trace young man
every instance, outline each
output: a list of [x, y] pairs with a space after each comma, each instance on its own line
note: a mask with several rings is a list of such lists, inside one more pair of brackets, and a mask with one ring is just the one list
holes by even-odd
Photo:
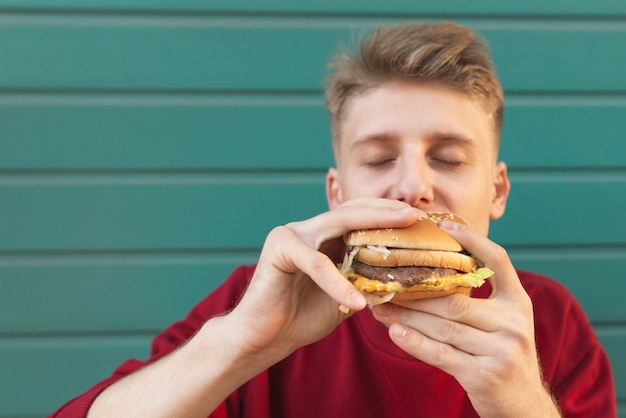
[[[487, 239], [489, 221], [503, 215], [509, 190], [506, 166], [497, 160], [504, 97], [484, 44], [472, 31], [452, 24], [412, 24], [379, 29], [365, 41], [356, 57], [339, 56], [334, 73], [328, 78], [327, 97], [336, 163], [327, 175], [327, 197], [331, 210], [311, 219], [278, 227], [268, 235], [256, 268], [241, 267], [226, 282], [194, 308], [186, 319], [169, 327], [154, 340], [152, 356], [145, 363], [133, 359], [123, 364], [112, 376], [61, 408], [54, 416], [65, 416], [264, 417], [374, 416], [407, 417], [499, 417], [616, 416], [615, 392], [608, 360], [579, 305], [563, 287], [548, 278], [515, 270], [504, 249]], [[342, 257], [341, 235], [355, 229], [398, 227], [409, 225], [426, 212], [453, 212], [468, 221], [470, 228], [444, 222], [440, 225], [496, 274], [470, 298], [459, 294], [433, 299], [382, 304], [367, 310], [364, 297], [338, 272], [335, 263]], [[339, 304], [352, 309], [351, 315], [340, 312]]]

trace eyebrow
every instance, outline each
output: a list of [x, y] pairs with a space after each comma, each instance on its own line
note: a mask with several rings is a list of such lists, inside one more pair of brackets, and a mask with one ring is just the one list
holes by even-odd
[[[474, 148], [477, 146], [476, 141], [471, 138], [461, 134], [446, 132], [434, 132], [426, 135], [426, 140], [430, 142], [445, 143], [457, 143]], [[395, 139], [395, 135], [390, 133], [382, 132], [383, 133], [367, 134], [357, 139], [351, 144], [350, 149], [352, 151], [361, 147], [374, 143], [384, 144], [391, 142]]]
[[358, 138], [352, 143], [350, 147], [350, 152], [361, 147], [365, 146], [369, 144], [376, 143], [382, 144], [391, 142], [394, 138], [393, 134], [385, 133], [377, 133], [373, 134], [367, 134], [362, 136]]
[[428, 139], [434, 142], [440, 142], [444, 143], [449, 142], [455, 142], [466, 146], [475, 147], [477, 146], [477, 141], [469, 137], [460, 134], [450, 133], [442, 133], [438, 132], [431, 135], [430, 134]]

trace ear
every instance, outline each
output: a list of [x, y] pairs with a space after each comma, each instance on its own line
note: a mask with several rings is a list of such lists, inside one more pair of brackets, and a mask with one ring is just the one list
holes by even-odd
[[343, 202], [341, 188], [339, 181], [339, 174], [337, 168], [330, 168], [327, 173], [326, 180], [326, 195], [328, 204], [330, 209], [333, 210]]
[[492, 220], [499, 219], [504, 214], [511, 186], [508, 177], [506, 164], [503, 162], [498, 162], [494, 168], [494, 195], [491, 204], [490, 217]]

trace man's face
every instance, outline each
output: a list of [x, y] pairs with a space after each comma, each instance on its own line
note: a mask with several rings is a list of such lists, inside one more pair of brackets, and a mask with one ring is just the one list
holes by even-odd
[[357, 197], [380, 197], [401, 200], [427, 212], [452, 212], [462, 217], [475, 229], [487, 235], [490, 219], [496, 219], [503, 214], [510, 186], [504, 163], [497, 163], [497, 153], [491, 119], [478, 103], [457, 92], [443, 87], [394, 83], [387, 83], [348, 102], [341, 128], [341, 140], [336, 158], [338, 167], [330, 169], [327, 178], [327, 196], [331, 209], [348, 200]]

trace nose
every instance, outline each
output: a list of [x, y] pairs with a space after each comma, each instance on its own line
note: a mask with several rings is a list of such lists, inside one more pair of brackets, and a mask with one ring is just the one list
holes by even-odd
[[392, 198], [405, 202], [415, 207], [422, 209], [426, 209], [434, 202], [434, 193], [431, 175], [426, 162], [416, 161], [410, 161], [402, 161], [398, 168], [396, 181], [394, 187], [392, 187]]

